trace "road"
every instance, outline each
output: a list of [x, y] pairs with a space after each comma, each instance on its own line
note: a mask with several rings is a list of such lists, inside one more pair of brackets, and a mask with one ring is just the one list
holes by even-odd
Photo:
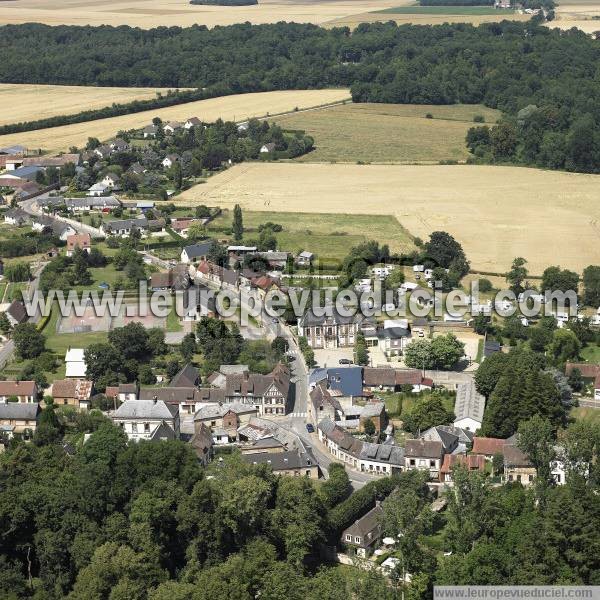
[[[15, 349], [13, 340], [8, 340], [0, 350], [0, 368], [2, 368], [12, 359]], [[33, 274], [34, 278], [28, 285], [28, 294], [30, 298], [33, 297], [34, 292], [39, 288], [39, 278], [43, 269], [48, 263], [44, 262], [37, 267]], [[41, 314], [38, 313], [29, 319], [29, 322], [36, 323], [40, 320]]]

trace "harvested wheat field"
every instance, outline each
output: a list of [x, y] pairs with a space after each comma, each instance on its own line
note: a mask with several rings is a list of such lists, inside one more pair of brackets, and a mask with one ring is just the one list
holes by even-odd
[[476, 115], [483, 117], [486, 123], [495, 123], [500, 116], [500, 111], [477, 105], [452, 105], [446, 106], [378, 104], [363, 103], [355, 104], [350, 103], [324, 109], [290, 114], [273, 120], [285, 129], [302, 130], [314, 137], [316, 150], [295, 160], [302, 162], [345, 162], [396, 163], [437, 162], [441, 160], [464, 160], [469, 156], [464, 140], [468, 129], [476, 124], [472, 121]]
[[461, 242], [473, 267], [487, 272], [505, 272], [515, 256], [524, 256], [529, 262], [530, 273], [538, 276], [550, 263], [581, 271], [587, 264], [600, 264], [600, 206], [597, 201], [600, 176], [511, 167], [455, 165], [437, 166], [252, 163], [234, 167], [183, 193], [177, 200], [187, 205], [200, 203], [230, 207], [238, 203], [245, 209], [270, 211], [357, 214], [391, 214], [412, 234], [424, 238], [434, 230], [447, 230]]
[[213, 121], [219, 118], [241, 121], [254, 116], [260, 117], [294, 110], [297, 107], [301, 109], [336, 102], [349, 98], [349, 91], [345, 89], [325, 89], [316, 90], [277, 91], [227, 96], [194, 102], [132, 114], [22, 133], [0, 136], [0, 147], [20, 144], [32, 149], [40, 148], [49, 151], [57, 151], [66, 150], [72, 146], [82, 147], [90, 136], [105, 140], [115, 135], [118, 131], [142, 127], [151, 122], [152, 118], [157, 116], [165, 120], [184, 120], [189, 117], [196, 116], [206, 121]]
[[348, 15], [386, 8], [403, 4], [403, 0], [328, 0], [321, 2], [306, 0], [259, 0], [259, 5], [232, 7], [191, 5], [188, 0], [105, 0], [101, 2], [93, 0], [66, 0], [57, 4], [51, 3], [46, 0], [13, 0], [1, 3], [0, 24], [12, 24], [38, 22], [53, 25], [128, 25], [147, 29], [163, 26], [188, 26], [198, 24], [210, 27], [247, 22], [255, 24], [274, 23], [281, 21], [318, 24]]
[[157, 92], [167, 93], [168, 89], [154, 88], [121, 88], [109, 87], [75, 86], [22, 84], [0, 84], [0, 101], [3, 108], [0, 117], [0, 125], [37, 120], [55, 116], [73, 114], [86, 110], [102, 108], [115, 103], [126, 103], [135, 100], [145, 100], [155, 98]]
[[431, 25], [438, 25], [446, 23], [469, 23], [476, 26], [482, 23], [495, 22], [506, 20], [525, 21], [529, 20], [530, 16], [516, 13], [511, 13], [498, 11], [494, 14], [424, 14], [416, 12], [412, 13], [395, 13], [380, 11], [382, 12], [367, 12], [355, 14], [350, 14], [340, 18], [334, 19], [324, 24], [325, 27], [333, 27], [346, 26], [352, 28], [356, 27], [362, 23], [382, 22], [393, 21], [398, 24]]

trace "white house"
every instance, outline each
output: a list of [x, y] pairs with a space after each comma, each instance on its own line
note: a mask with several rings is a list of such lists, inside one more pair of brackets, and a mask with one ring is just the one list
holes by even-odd
[[103, 178], [102, 183], [104, 183], [110, 190], [118, 188], [120, 182], [120, 178], [117, 174], [113, 173], [109, 173]]
[[428, 471], [432, 479], [438, 479], [443, 457], [443, 447], [441, 442], [418, 439], [408, 439], [405, 444], [405, 465], [407, 470], [423, 470]]
[[476, 432], [481, 426], [485, 408], [485, 397], [477, 392], [474, 382], [459, 384], [457, 390], [454, 411], [455, 417], [454, 426], [473, 432]]
[[418, 273], [424, 272], [425, 270], [425, 266], [423, 265], [414, 265], [413, 268], [413, 272]]
[[196, 126], [200, 126], [201, 122], [199, 118], [197, 117], [191, 117], [186, 120], [184, 124], [184, 129], [188, 130]]
[[87, 367], [85, 361], [83, 348], [70, 348], [65, 355], [66, 370], [65, 377], [68, 378], [76, 378], [80, 379], [86, 377]]
[[314, 254], [308, 251], [303, 251], [298, 254], [298, 255], [296, 259], [296, 263], [300, 266], [310, 266], [313, 260], [314, 256]]
[[92, 185], [88, 190], [86, 194], [88, 196], [101, 196], [110, 190], [110, 185], [103, 182], [99, 182]]
[[114, 423], [122, 428], [130, 440], [137, 441], [141, 440], [170, 439], [178, 439], [180, 434], [179, 406], [161, 400], [154, 399], [150, 400], [126, 400], [111, 416]]
[[263, 145], [260, 149], [260, 153], [271, 153], [275, 151], [276, 145], [275, 143], [268, 143]]
[[175, 163], [179, 161], [179, 156], [175, 154], [169, 154], [163, 159], [162, 163], [161, 163], [164, 168], [168, 168], [172, 167]]
[[206, 260], [214, 242], [210, 241], [183, 247], [180, 258], [182, 263], [188, 264], [202, 260]]
[[180, 122], [176, 121], [172, 121], [168, 123], [163, 127], [163, 131], [168, 134], [172, 134], [176, 131], [182, 128], [182, 124]]

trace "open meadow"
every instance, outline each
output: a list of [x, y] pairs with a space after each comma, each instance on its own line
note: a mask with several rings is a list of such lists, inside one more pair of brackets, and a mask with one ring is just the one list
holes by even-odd
[[214, 121], [218, 119], [242, 121], [250, 117], [259, 117], [292, 111], [297, 107], [301, 109], [337, 102], [349, 98], [349, 91], [345, 89], [324, 89], [322, 90], [305, 90], [277, 91], [234, 95], [215, 98], [115, 117], [27, 132], [0, 136], [0, 147], [21, 144], [31, 149], [41, 148], [48, 151], [57, 151], [66, 150], [72, 146], [83, 147], [90, 136], [106, 141], [119, 131], [142, 127], [150, 123], [156, 115], [165, 121], [174, 120], [184, 120], [195, 115], [205, 121]]
[[158, 91], [164, 94], [169, 90], [158, 88], [121, 88], [109, 87], [75, 86], [21, 84], [0, 84], [0, 98], [3, 108], [0, 118], [0, 125], [44, 119], [55, 116], [75, 114], [85, 110], [97, 109], [109, 106], [115, 103], [126, 103], [135, 100], [145, 100], [155, 98]]
[[[323, 161], [388, 163], [417, 162], [437, 162], [441, 160], [465, 160], [469, 154], [465, 144], [465, 137], [469, 128], [474, 126], [473, 120], [476, 115], [484, 116], [486, 123], [493, 123], [501, 116], [499, 111], [478, 105], [454, 105], [446, 106], [378, 104], [354, 104], [350, 103], [320, 110], [294, 113], [273, 120], [285, 129], [302, 130], [314, 137], [316, 150], [296, 159], [301, 162], [319, 162]], [[434, 118], [425, 118], [428, 113]]]
[[[341, 260], [347, 255], [349, 248], [372, 239], [383, 241], [389, 245], [392, 251], [407, 252], [414, 249], [411, 237], [400, 225], [396, 219], [383, 215], [357, 215], [304, 213], [300, 214], [287, 212], [259, 211], [245, 210], [243, 214], [244, 228], [244, 244], [258, 238], [258, 226], [266, 222], [271, 222], [281, 225], [283, 230], [275, 234], [279, 247], [295, 253], [304, 250], [308, 250], [319, 256], [321, 260]], [[233, 215], [231, 210], [225, 209], [222, 214], [209, 225], [208, 233], [218, 239], [224, 236], [218, 231], [225, 227], [231, 227]]]
[[[309, 164], [277, 163], [247, 163], [234, 167], [183, 193], [176, 199], [184, 205], [203, 204], [232, 208], [238, 202], [243, 209], [299, 213], [377, 214], [393, 216], [413, 235], [425, 238], [434, 230], [447, 230], [461, 242], [474, 269], [489, 272], [505, 272], [516, 255], [526, 257], [531, 274], [539, 275], [550, 263], [581, 271], [586, 265], [600, 263], [600, 207], [596, 201], [600, 176], [511, 167], [458, 165], [440, 166]], [[310, 219], [305, 227], [313, 227]]]
[[13, 0], [3, 2], [0, 14], [0, 24], [11, 24], [37, 22], [53, 25], [128, 25], [147, 29], [163, 26], [190, 26], [196, 24], [205, 25], [210, 28], [219, 25], [229, 25], [248, 21], [253, 24], [274, 23], [281, 21], [318, 24], [348, 15], [383, 9], [403, 3], [392, 0], [330, 0], [322, 2], [307, 0], [260, 0], [258, 5], [230, 7], [212, 5], [191, 5], [188, 0], [138, 0], [134, 2], [123, 0], [106, 0], [99, 2], [92, 0], [66, 0], [58, 4], [50, 3], [45, 0]]

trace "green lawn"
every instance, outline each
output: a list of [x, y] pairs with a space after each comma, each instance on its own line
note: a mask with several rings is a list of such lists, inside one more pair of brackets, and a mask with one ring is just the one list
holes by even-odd
[[580, 354], [581, 358], [587, 362], [594, 363], [600, 363], [600, 346], [595, 344], [588, 344], [581, 350]]
[[[338, 260], [343, 259], [348, 253], [351, 247], [369, 240], [376, 240], [383, 244], [388, 244], [392, 251], [411, 251], [414, 247], [410, 234], [391, 216], [267, 212], [261, 211], [243, 211], [243, 221], [245, 230], [244, 243], [258, 239], [258, 226], [267, 222], [273, 222], [282, 225], [283, 231], [275, 234], [279, 249], [295, 253], [302, 250], [309, 250], [323, 260], [331, 259]], [[232, 216], [230, 211], [225, 211], [207, 227], [207, 232], [211, 237], [218, 238], [227, 237], [221, 229], [231, 226]]]
[[571, 410], [570, 415], [572, 417], [576, 420], [587, 421], [600, 425], [600, 409], [591, 408], [587, 407], [576, 407]]
[[173, 305], [171, 310], [168, 315], [166, 321], [166, 331], [173, 332], [179, 332], [183, 330], [183, 327], [179, 317], [176, 312], [174, 305]]
[[490, 6], [426, 6], [415, 5], [411, 6], [394, 7], [374, 12], [379, 14], [383, 13], [388, 14], [411, 14], [434, 15], [487, 15], [510, 14], [514, 14], [514, 10], [504, 10], [500, 11]]

